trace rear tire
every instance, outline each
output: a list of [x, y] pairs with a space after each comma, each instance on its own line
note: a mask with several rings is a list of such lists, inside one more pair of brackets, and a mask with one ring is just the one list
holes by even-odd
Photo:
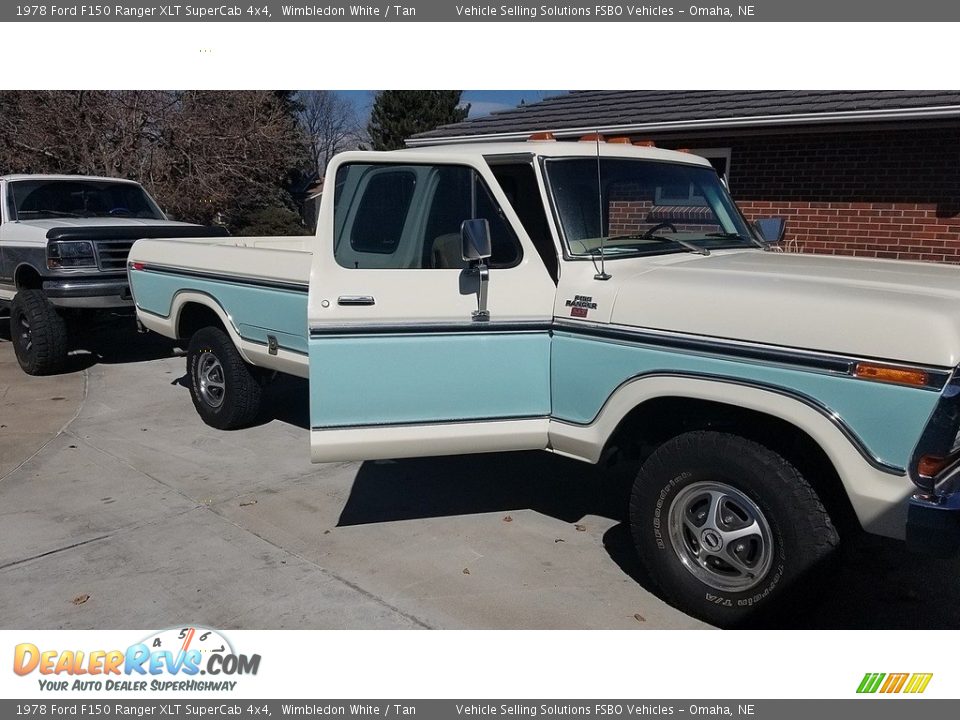
[[228, 335], [218, 328], [206, 327], [196, 332], [192, 337], [188, 346], [187, 365], [192, 400], [198, 413], [205, 423], [213, 427], [224, 430], [244, 428], [253, 423], [259, 411], [262, 392], [262, 388], [252, 368], [244, 361]]
[[737, 435], [710, 431], [687, 432], [664, 443], [643, 464], [634, 483], [630, 509], [630, 522], [635, 545], [648, 573], [673, 605], [694, 616], [722, 628], [762, 623], [804, 608], [803, 602], [818, 585], [840, 540], [836, 530], [815, 491], [792, 464], [769, 448]]
[[10, 314], [10, 332], [17, 360], [24, 372], [31, 375], [48, 375], [61, 372], [65, 366], [68, 353], [68, 330], [66, 322], [40, 290], [25, 289], [18, 292], [11, 303]]

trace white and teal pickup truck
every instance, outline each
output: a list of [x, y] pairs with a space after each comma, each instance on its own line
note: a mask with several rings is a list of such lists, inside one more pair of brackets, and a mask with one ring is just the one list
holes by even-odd
[[684, 610], [721, 626], [735, 626], [753, 614], [791, 608], [823, 570], [848, 527], [903, 539], [922, 552], [952, 554], [960, 538], [960, 374], [960, 268], [774, 252], [744, 219], [710, 164], [695, 155], [609, 141], [561, 142], [547, 140], [339, 154], [328, 166], [316, 237], [138, 240], [127, 268], [139, 318], [148, 329], [185, 342], [194, 403], [205, 422], [224, 429], [248, 424], [256, 413], [263, 379], [277, 371], [309, 378], [312, 459], [316, 462], [540, 449], [591, 463], [628, 459], [638, 465], [628, 516], [639, 555], [665, 597]]

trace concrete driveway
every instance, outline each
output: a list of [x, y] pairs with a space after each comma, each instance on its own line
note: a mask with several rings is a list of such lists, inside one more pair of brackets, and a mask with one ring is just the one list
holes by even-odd
[[[91, 352], [77, 353], [67, 374], [54, 378], [29, 378], [17, 369], [4, 320], [0, 324], [0, 628], [157, 628], [192, 622], [220, 628], [703, 628], [652, 595], [634, 557], [623, 517], [629, 475], [611, 475], [543, 452], [312, 466], [309, 462], [305, 383], [287, 378], [271, 386], [261, 425], [238, 432], [215, 431], [199, 421], [184, 383], [184, 362], [164, 340], [104, 326], [92, 333]], [[872, 539], [856, 542], [843, 559], [842, 582], [791, 627], [956, 627], [960, 617], [959, 563], [927, 560], [905, 554], [899, 544]]]

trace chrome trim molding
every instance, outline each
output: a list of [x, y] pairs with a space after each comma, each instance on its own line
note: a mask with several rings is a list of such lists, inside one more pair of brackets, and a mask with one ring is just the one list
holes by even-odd
[[652, 329], [610, 324], [598, 324], [558, 319], [554, 323], [554, 331], [569, 333], [661, 348], [666, 348], [720, 357], [730, 357], [797, 367], [832, 374], [852, 377], [853, 368], [860, 362], [872, 362], [899, 368], [923, 369], [928, 375], [928, 384], [917, 389], [941, 391], [952, 373], [944, 368], [915, 365], [905, 365], [901, 362], [820, 352], [796, 348]]
[[144, 263], [142, 268], [136, 270], [132, 267], [134, 261], [129, 261], [128, 266], [129, 270], [135, 272], [142, 272], [184, 276], [199, 279], [205, 279], [217, 282], [224, 282], [232, 284], [246, 285], [299, 293], [308, 293], [309, 283], [301, 283], [286, 281], [281, 281], [223, 273], [190, 270], [173, 266], [159, 265]]
[[434, 333], [443, 334], [523, 333], [549, 333], [553, 326], [551, 321], [532, 320], [500, 321], [495, 320], [478, 323], [469, 318], [461, 322], [455, 321], [412, 323], [401, 322], [391, 323], [359, 323], [349, 324], [343, 323], [315, 324], [310, 326], [310, 338], [320, 338], [342, 336], [428, 334]]
[[803, 393], [759, 381], [754, 381], [707, 373], [679, 371], [656, 370], [631, 376], [619, 384], [610, 394], [594, 417], [589, 422], [581, 423], [553, 418], [552, 421], [575, 427], [588, 427], [596, 422], [611, 399], [620, 389], [636, 381], [659, 377], [677, 378], [712, 381], [758, 389], [777, 394], [801, 402], [820, 413], [838, 429], [872, 467], [883, 472], [903, 477], [906, 472], [903, 468], [887, 463], [873, 455], [856, 433], [846, 423], [839, 414], [816, 399]]

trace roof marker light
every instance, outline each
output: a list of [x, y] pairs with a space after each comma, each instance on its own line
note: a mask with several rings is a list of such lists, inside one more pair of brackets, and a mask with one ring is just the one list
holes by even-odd
[[544, 131], [546, 132], [540, 132], [534, 133], [528, 136], [528, 141], [555, 141], [556, 139], [552, 132]]
[[631, 144], [630, 138], [626, 136], [618, 136], [607, 139], [608, 144]]
[[656, 146], [653, 140], [635, 140], [631, 143], [635, 146], [642, 147], [656, 147]]
[[606, 142], [605, 138], [602, 134], [596, 133], [591, 133], [581, 136], [579, 139], [580, 142]]

